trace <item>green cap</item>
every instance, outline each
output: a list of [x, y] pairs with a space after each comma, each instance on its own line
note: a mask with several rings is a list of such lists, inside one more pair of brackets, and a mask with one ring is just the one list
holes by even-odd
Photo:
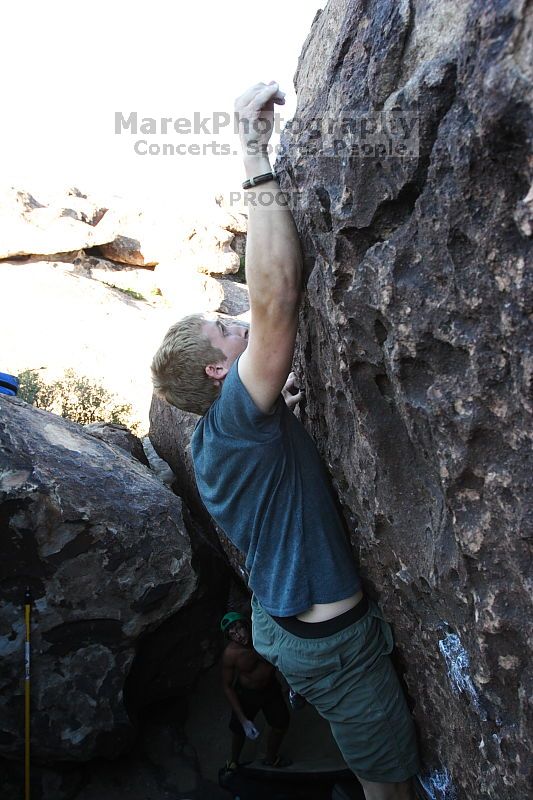
[[225, 614], [220, 623], [220, 627], [222, 631], [226, 631], [229, 626], [235, 622], [241, 620], [245, 621], [245, 616], [238, 612], [229, 612]]

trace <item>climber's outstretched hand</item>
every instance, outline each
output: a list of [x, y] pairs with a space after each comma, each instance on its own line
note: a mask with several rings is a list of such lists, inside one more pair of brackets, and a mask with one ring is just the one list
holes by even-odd
[[274, 117], [274, 104], [285, 104], [285, 94], [280, 90], [278, 82], [272, 81], [268, 84], [258, 82], [236, 99], [234, 109], [244, 156], [259, 155], [266, 152], [268, 143], [272, 134]]

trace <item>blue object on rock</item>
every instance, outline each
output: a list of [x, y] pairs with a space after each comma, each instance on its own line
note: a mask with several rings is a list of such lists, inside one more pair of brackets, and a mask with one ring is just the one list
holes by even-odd
[[0, 394], [4, 394], [14, 396], [17, 394], [19, 388], [20, 382], [18, 378], [12, 375], [5, 373], [0, 372]]

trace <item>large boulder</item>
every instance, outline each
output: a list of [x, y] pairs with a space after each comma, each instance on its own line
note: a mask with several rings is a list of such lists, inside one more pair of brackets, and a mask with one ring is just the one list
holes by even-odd
[[81, 251], [68, 260], [72, 262], [72, 271], [77, 275], [99, 281], [132, 297], [145, 300], [153, 304], [157, 303], [161, 293], [156, 285], [155, 274], [154, 270], [117, 263]]
[[[141, 643], [165, 623], [167, 632], [166, 651], [172, 645], [168, 635], [174, 636], [182, 656], [179, 680], [165, 686], [168, 695], [176, 694], [176, 682], [184, 689], [210, 657], [205, 641], [199, 646], [188, 632], [189, 605], [199, 583], [191, 561], [191, 544], [183, 516], [181, 501], [136, 459], [117, 446], [100, 441], [75, 424], [10, 397], [0, 400], [0, 511], [3, 553], [0, 584], [1, 720], [0, 754], [17, 759], [23, 751], [24, 728], [22, 723], [24, 644], [24, 592], [28, 585], [32, 594], [32, 758], [45, 761], [85, 760], [97, 756], [114, 757], [130, 745], [136, 731], [124, 700], [124, 686]], [[157, 678], [157, 659], [163, 661], [162, 651], [151, 650], [149, 674]], [[129, 702], [133, 708], [143, 704], [133, 696]], [[143, 686], [144, 697], [150, 697], [150, 686]]]
[[[425, 767], [423, 780], [432, 797], [511, 800], [528, 795], [527, 777], [533, 745], [530, 712], [531, 607], [525, 514], [531, 479], [529, 370], [531, 363], [526, 297], [531, 284], [525, 269], [530, 250], [532, 98], [531, 42], [533, 9], [520, 1], [371, 0], [367, 3], [332, 0], [316, 19], [303, 49], [296, 76], [298, 104], [291, 131], [285, 132], [277, 171], [288, 194], [305, 249], [307, 290], [301, 318], [298, 372], [308, 391], [304, 420], [331, 471], [351, 530], [353, 548], [368, 586], [373, 587], [394, 627], [403, 671], [419, 728]], [[394, 149], [404, 142], [401, 131], [410, 131], [409, 151]], [[385, 120], [394, 130], [378, 132]]]
[[222, 275], [239, 272], [240, 257], [244, 252], [246, 237], [246, 218], [244, 214], [223, 209], [214, 204], [199, 210], [186, 209], [174, 218], [168, 212], [157, 215], [154, 210], [149, 214], [139, 210], [116, 207], [106, 213], [105, 223], [117, 233], [114, 239], [97, 247], [94, 252], [102, 258], [132, 266], [152, 267], [162, 262], [179, 262], [181, 266], [206, 274]]
[[[133, 749], [119, 758], [72, 764], [62, 770], [60, 765], [45, 765], [31, 761], [31, 795], [42, 800], [120, 800], [126, 795], [131, 800], [188, 798], [202, 800], [227, 800], [228, 796], [218, 785], [202, 776], [205, 760], [201, 764], [195, 748], [186, 736], [183, 723], [187, 710], [187, 703], [183, 701], [153, 706], [144, 719]], [[0, 760], [0, 792], [3, 800], [18, 800], [24, 796], [24, 771], [18, 764]], [[209, 734], [212, 739], [223, 728], [223, 739], [218, 741], [220, 749], [225, 749], [227, 714], [214, 729], [212, 719]], [[220, 688], [220, 673], [216, 669], [218, 696], [222, 695]], [[223, 761], [222, 756], [220, 762], [212, 766], [216, 776], [216, 770]], [[205, 730], [200, 745], [205, 751]]]
[[234, 238], [233, 234], [226, 230], [215, 225], [205, 224], [197, 224], [183, 243], [178, 254], [179, 260], [194, 266], [197, 271], [206, 274], [226, 275], [238, 272], [240, 264], [239, 257], [235, 251], [230, 246]]
[[84, 426], [85, 431], [91, 435], [109, 444], [120, 448], [132, 456], [147, 467], [151, 467], [149, 460], [143, 448], [143, 444], [140, 439], [133, 434], [124, 424], [112, 423], [95, 422]]
[[226, 278], [218, 281], [224, 292], [224, 298], [220, 306], [220, 312], [231, 317], [238, 317], [249, 322], [250, 313], [249, 294], [247, 285], [230, 278]]
[[239, 212], [232, 212], [215, 205], [206, 209], [203, 215], [199, 214], [183, 227], [182, 235], [176, 256], [180, 263], [187, 265], [202, 273], [220, 276], [238, 273], [240, 266], [240, 258], [244, 255], [246, 240], [247, 219], [245, 215]]
[[226, 230], [233, 234], [234, 238], [230, 245], [232, 249], [236, 252], [239, 257], [244, 256], [246, 248], [247, 228], [248, 220], [247, 215], [235, 209], [222, 208], [224, 213], [219, 222]]
[[3, 192], [0, 198], [0, 259], [36, 254], [49, 255], [59, 253], [72, 252], [102, 244], [113, 240], [116, 234], [111, 220], [106, 217], [105, 209], [83, 197], [75, 196], [66, 196], [64, 205], [44, 205], [27, 192], [11, 189]]
[[199, 274], [194, 263], [192, 264], [186, 260], [171, 259], [158, 264], [154, 271], [154, 280], [157, 287], [161, 292], [166, 301], [172, 306], [177, 318], [191, 313], [214, 312], [220, 308], [224, 300], [224, 289], [216, 279], [207, 275]]
[[104, 259], [108, 259], [129, 265], [140, 266], [155, 266], [158, 262], [155, 256], [147, 256], [140, 240], [136, 238], [122, 235], [118, 235], [113, 241], [102, 245], [97, 248], [97, 253], [101, 255]]
[[105, 259], [132, 266], [143, 267], [153, 267], [167, 255], [165, 248], [166, 240], [157, 219], [137, 209], [131, 209], [118, 206], [108, 211], [105, 221], [115, 232], [115, 236], [95, 249], [94, 253]]

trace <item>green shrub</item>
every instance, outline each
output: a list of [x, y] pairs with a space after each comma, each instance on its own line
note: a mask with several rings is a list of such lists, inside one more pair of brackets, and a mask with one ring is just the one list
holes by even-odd
[[84, 376], [77, 375], [73, 369], [67, 369], [61, 377], [49, 383], [44, 381], [39, 375], [38, 370], [30, 369], [19, 373], [20, 385], [17, 397], [34, 406], [55, 413], [82, 425], [96, 422], [119, 423], [125, 425], [136, 434], [140, 434], [140, 422], [134, 418], [131, 404], [117, 402], [118, 398], [107, 390], [103, 385]]

